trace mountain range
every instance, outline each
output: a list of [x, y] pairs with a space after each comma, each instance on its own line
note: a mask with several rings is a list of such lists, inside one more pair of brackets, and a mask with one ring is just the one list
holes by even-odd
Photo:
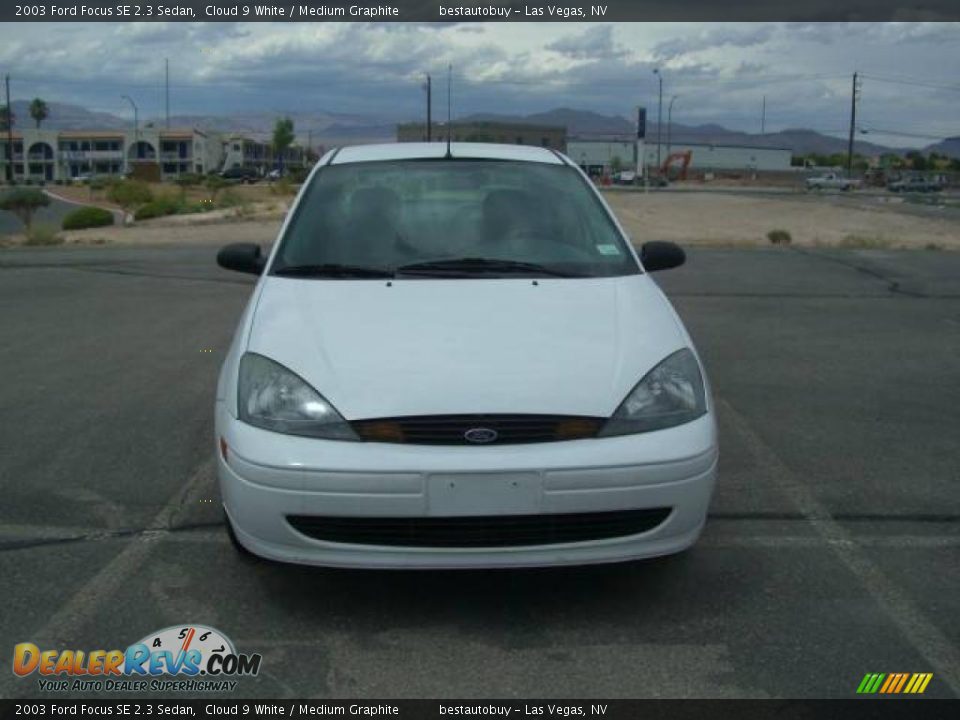
[[[300, 144], [325, 145], [389, 142], [396, 138], [396, 124], [409, 118], [325, 112], [289, 113], [260, 112], [223, 115], [179, 114], [170, 117], [170, 127], [193, 127], [203, 130], [243, 133], [268, 140], [277, 117], [287, 115], [293, 120]], [[670, 128], [671, 142], [725, 144], [788, 148], [795, 154], [829, 154], [846, 152], [848, 139], [825, 135], [809, 129], [793, 128], [763, 134], [747, 133], [729, 129], [717, 124], [689, 125], [673, 122]], [[496, 121], [566, 126], [569, 137], [612, 138], [630, 138], [635, 132], [634, 122], [624, 117], [568, 108], [557, 109], [525, 115], [478, 113], [457, 117], [456, 121]], [[118, 129], [132, 126], [131, 119], [94, 111], [72, 104], [48, 102], [49, 114], [42, 127], [57, 129]], [[952, 137], [924, 148], [923, 152], [936, 152], [960, 158], [960, 137]], [[886, 146], [857, 139], [856, 151], [870, 156], [890, 152], [903, 154], [907, 149]], [[12, 103], [17, 125], [34, 125], [29, 113], [29, 102], [20, 100]], [[165, 125], [164, 118], [140, 118], [141, 127]], [[656, 123], [647, 121], [647, 141], [657, 136]], [[666, 142], [666, 126], [662, 139]]]

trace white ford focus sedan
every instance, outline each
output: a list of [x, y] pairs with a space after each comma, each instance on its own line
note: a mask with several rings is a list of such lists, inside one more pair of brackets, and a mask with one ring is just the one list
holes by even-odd
[[268, 257], [256, 245], [230, 244], [217, 255], [220, 266], [260, 275], [222, 367], [214, 406], [219, 480], [229, 534], [239, 550], [278, 561], [330, 566], [393, 568], [519, 567], [612, 562], [676, 553], [694, 544], [704, 525], [716, 473], [718, 449], [714, 412], [707, 379], [691, 338], [649, 273], [682, 264], [684, 252], [672, 243], [647, 242], [638, 253], [591, 182], [567, 157], [547, 149], [508, 145], [432, 143], [351, 147], [328, 152], [304, 184]]

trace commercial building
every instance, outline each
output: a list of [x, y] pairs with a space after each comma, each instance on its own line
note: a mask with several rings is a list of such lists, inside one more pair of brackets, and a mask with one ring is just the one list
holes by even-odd
[[[431, 140], [437, 142], [445, 142], [449, 133], [451, 140], [457, 142], [482, 142], [538, 146], [565, 152], [567, 145], [566, 128], [561, 126], [485, 121], [471, 122], [435, 123], [431, 124]], [[406, 123], [397, 126], [397, 142], [427, 142], [426, 123]]]
[[[272, 144], [241, 135], [229, 135], [223, 139], [223, 169], [242, 167], [254, 168], [262, 174], [280, 165], [279, 159], [274, 151]], [[306, 160], [305, 149], [296, 145], [290, 145], [283, 153], [283, 168], [291, 168], [302, 167]]]
[[[661, 143], [659, 156], [662, 164], [671, 154], [691, 152], [689, 170], [700, 171], [790, 171], [792, 151], [788, 148], [756, 147], [758, 146], [671, 142], [670, 146]], [[567, 144], [567, 155], [590, 174], [596, 175], [609, 173], [618, 166], [623, 169], [634, 169], [636, 161], [634, 140], [625, 138], [615, 140], [580, 138], [571, 138]], [[643, 145], [644, 165], [650, 172], [656, 168], [658, 159], [657, 144], [648, 141]]]
[[[137, 130], [53, 130], [22, 128], [13, 132], [13, 171], [16, 182], [56, 182], [84, 176], [129, 174], [147, 180], [168, 180], [186, 173], [205, 174], [236, 166], [254, 167], [263, 172], [275, 166], [276, 160], [270, 144], [240, 136], [227, 136], [195, 129], [160, 129], [147, 127]], [[303, 166], [304, 149], [293, 145], [284, 153], [284, 164], [288, 167]], [[0, 133], [0, 179], [6, 179], [8, 163], [6, 133]]]

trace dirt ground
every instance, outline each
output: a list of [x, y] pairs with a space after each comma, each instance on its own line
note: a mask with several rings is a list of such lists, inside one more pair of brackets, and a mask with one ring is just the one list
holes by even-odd
[[[928, 208], [919, 211], [872, 198], [833, 198], [828, 196], [752, 195], [717, 192], [605, 192], [605, 197], [636, 244], [651, 240], [669, 240], [688, 245], [731, 246], [769, 246], [768, 231], [787, 230], [794, 245], [860, 248], [896, 248], [960, 250], [960, 211]], [[160, 218], [126, 227], [111, 227], [60, 233], [67, 244], [160, 244], [190, 242], [217, 244], [228, 240], [270, 243], [276, 236], [289, 198], [273, 197], [269, 203], [254, 202], [242, 213], [235, 210]], [[7, 236], [7, 244], [15, 244], [22, 239]], [[258, 192], [240, 186], [239, 191]]]
[[954, 211], [937, 218], [934, 210], [926, 216], [904, 211], [904, 207], [880, 201], [873, 197], [860, 199], [800, 196], [762, 196], [712, 192], [650, 192], [606, 192], [605, 197], [636, 244], [653, 239], [698, 245], [727, 246], [768, 245], [767, 233], [773, 230], [784, 230], [791, 234], [792, 244], [812, 246], [915, 248], [960, 249], [960, 218]]

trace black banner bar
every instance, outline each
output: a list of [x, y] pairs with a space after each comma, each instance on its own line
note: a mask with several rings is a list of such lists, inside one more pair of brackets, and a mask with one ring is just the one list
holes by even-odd
[[6, 1], [0, 4], [0, 21], [49, 22], [53, 21], [88, 22], [180, 21], [349, 22], [489, 22], [678, 21], [803, 21], [807, 22], [864, 21], [960, 21], [960, 3], [955, 0], [821, 0], [659, 0], [553, 0], [549, 2], [513, 0], [396, 0], [341, 2], [337, 0], [267, 0], [263, 2], [227, 0], [173, 0], [161, 2], [125, 2], [121, 0], [42, 0]]
[[580, 718], [611, 720], [953, 720], [960, 714], [960, 701], [893, 698], [886, 699], [826, 700], [614, 700], [595, 699], [551, 700], [198, 700], [191, 699], [159, 701], [128, 698], [107, 700], [0, 700], [0, 718], [109, 717], [199, 717], [366, 718], [401, 718], [405, 720], [487, 720], [498, 718], [513, 720], [568, 720]]

